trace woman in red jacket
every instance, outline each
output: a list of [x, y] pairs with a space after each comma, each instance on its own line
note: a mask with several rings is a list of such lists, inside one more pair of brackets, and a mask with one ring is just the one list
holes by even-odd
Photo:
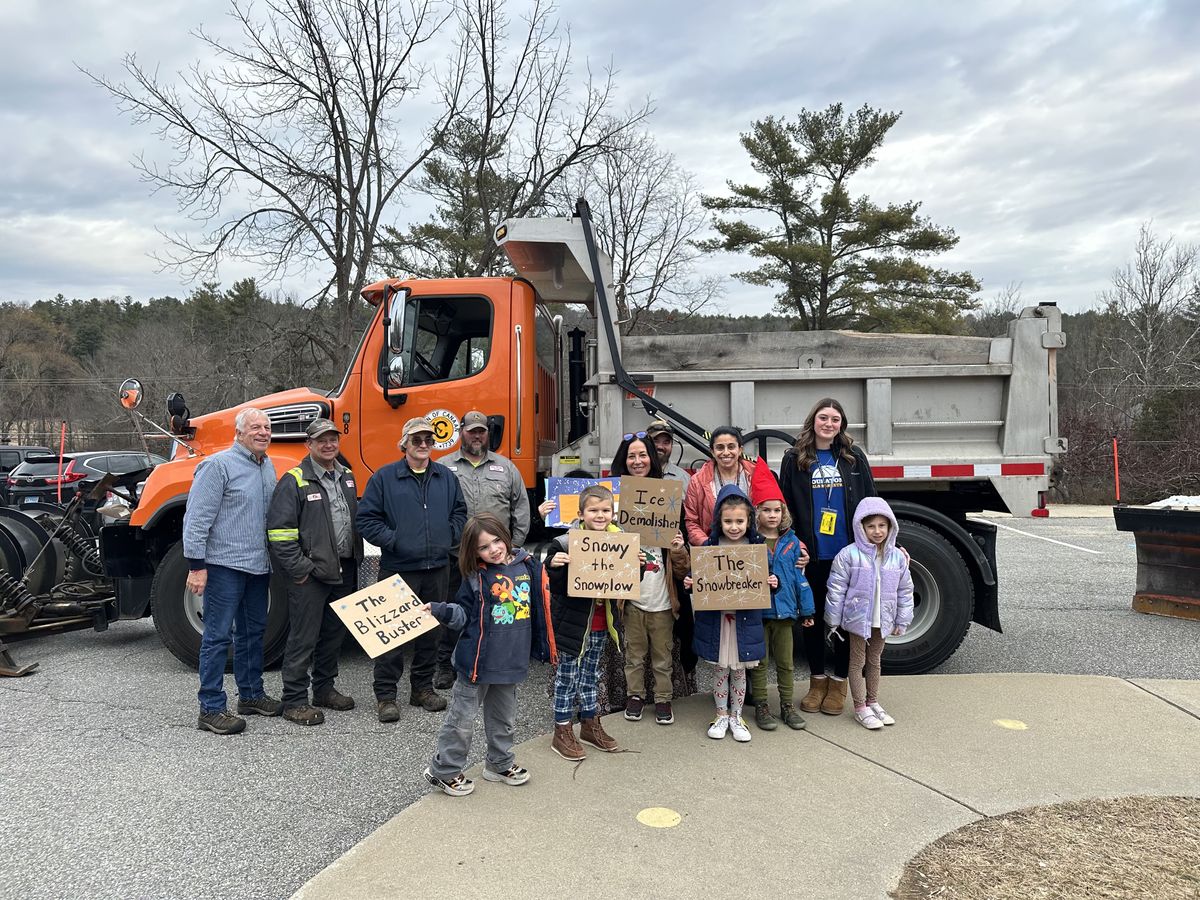
[[686, 492], [684, 507], [688, 543], [693, 546], [703, 545], [709, 538], [712, 522], [712, 514], [717, 495], [722, 487], [728, 484], [736, 484], [749, 497], [753, 464], [743, 457], [742, 435], [740, 429], [732, 426], [722, 426], [711, 432], [710, 447], [713, 459], [705, 462], [693, 476]]

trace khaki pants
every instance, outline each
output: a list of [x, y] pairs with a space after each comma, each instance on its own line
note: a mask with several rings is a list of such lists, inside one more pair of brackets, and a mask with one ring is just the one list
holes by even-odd
[[646, 612], [627, 602], [623, 614], [625, 641], [626, 664], [624, 668], [627, 696], [637, 696], [645, 699], [645, 661], [648, 652], [654, 676], [654, 702], [669, 702], [672, 698], [672, 653], [674, 638], [674, 617], [671, 611]]

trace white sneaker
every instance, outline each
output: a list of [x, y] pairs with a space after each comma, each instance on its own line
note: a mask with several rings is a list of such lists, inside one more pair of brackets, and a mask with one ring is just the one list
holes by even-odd
[[514, 764], [510, 768], [503, 772], [495, 772], [485, 767], [483, 771], [483, 776], [486, 781], [502, 783], [514, 786], [519, 786], [529, 781], [530, 777], [530, 773], [524, 768]]
[[886, 726], [895, 725], [895, 719], [888, 714], [880, 704], [876, 703], [869, 704], [869, 709], [873, 711], [878, 719]]
[[751, 733], [741, 715], [736, 717], [731, 717], [729, 721], [729, 728], [735, 740], [739, 742], [747, 742], [751, 741], [752, 737]]
[[718, 714], [714, 719], [710, 725], [707, 732], [708, 736], [713, 739], [722, 739], [726, 734], [730, 727], [730, 717], [726, 714]]
[[861, 710], [855, 710], [854, 715], [855, 719], [864, 727], [870, 730], [875, 730], [883, 728], [884, 724], [869, 706]]

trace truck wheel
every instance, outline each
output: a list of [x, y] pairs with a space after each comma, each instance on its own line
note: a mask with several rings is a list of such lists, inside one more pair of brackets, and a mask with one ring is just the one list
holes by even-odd
[[881, 668], [885, 674], [918, 674], [930, 671], [950, 657], [962, 642], [970, 624], [973, 607], [973, 583], [968, 568], [961, 555], [945, 538], [927, 526], [903, 519], [899, 523], [900, 544], [910, 553], [915, 605], [913, 622], [902, 637], [888, 637]]
[[[186, 589], [187, 564], [180, 541], [171, 546], [156, 570], [151, 589], [151, 606], [154, 623], [163, 643], [172, 654], [191, 669], [198, 669], [203, 623], [203, 601]], [[286, 585], [273, 576], [269, 594], [269, 606], [264, 641], [264, 667], [270, 667], [281, 662], [287, 635], [287, 612]], [[233, 649], [231, 645], [226, 671], [232, 672]]]

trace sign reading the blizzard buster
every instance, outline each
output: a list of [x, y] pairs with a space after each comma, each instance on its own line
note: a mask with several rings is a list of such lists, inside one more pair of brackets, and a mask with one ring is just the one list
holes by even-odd
[[621, 480], [621, 492], [615, 522], [623, 531], [639, 535], [643, 546], [668, 547], [680, 527], [684, 485], [676, 479], [660, 479], [623, 476]]
[[767, 549], [764, 544], [697, 547], [691, 548], [693, 585], [692, 592], [693, 609], [711, 611], [747, 609], [769, 609], [771, 605]]
[[634, 599], [640, 597], [640, 538], [635, 534], [574, 529], [569, 534], [568, 593], [572, 596], [606, 599]]
[[331, 607], [371, 658], [375, 658], [436, 627], [438, 623], [432, 614], [422, 615], [419, 611], [423, 603], [399, 576], [394, 576], [330, 603]]

